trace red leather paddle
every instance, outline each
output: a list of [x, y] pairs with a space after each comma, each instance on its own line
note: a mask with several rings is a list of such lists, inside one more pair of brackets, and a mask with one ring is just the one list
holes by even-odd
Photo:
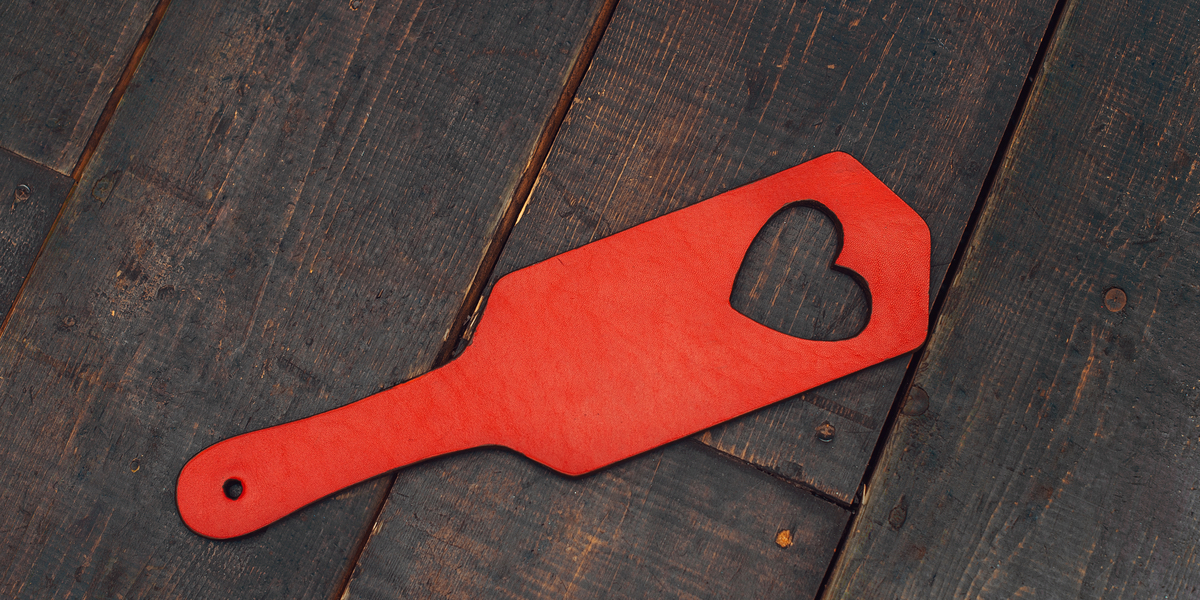
[[[212, 538], [228, 538], [252, 532], [312, 502], [368, 478], [437, 455], [483, 445], [502, 445], [567, 475], [582, 474], [693, 433], [916, 348], [926, 338], [930, 239], [926, 225], [906, 204], [849, 155], [833, 153], [505, 276], [496, 283], [470, 346], [457, 360], [411, 381], [340, 408], [305, 419], [237, 436], [200, 451], [180, 472], [176, 497], [183, 521], [196, 532]], [[835, 342], [800, 340], [758, 324], [730, 307], [734, 278], [754, 237], [772, 215], [795, 201], [815, 200], [837, 215], [844, 243], [836, 264], [856, 272], [867, 284], [871, 302], [871, 320], [857, 337]], [[223, 489], [234, 480], [242, 485], [242, 495], [232, 500]]]

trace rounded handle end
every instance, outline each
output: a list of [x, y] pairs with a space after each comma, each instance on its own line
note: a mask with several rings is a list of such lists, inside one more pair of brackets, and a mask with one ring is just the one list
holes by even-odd
[[184, 523], [196, 533], [214, 539], [227, 539], [251, 533], [277, 520], [297, 508], [269, 489], [269, 476], [238, 459], [239, 455], [234, 438], [210, 447], [191, 459], [180, 472], [176, 488], [177, 507]]

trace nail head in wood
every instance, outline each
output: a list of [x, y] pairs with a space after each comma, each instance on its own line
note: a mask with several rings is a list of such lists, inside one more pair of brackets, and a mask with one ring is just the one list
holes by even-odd
[[1111, 312], [1119, 312], [1125, 307], [1127, 300], [1126, 293], [1121, 289], [1117, 287], [1112, 287], [1106, 291], [1104, 299], [1104, 306]]
[[828, 443], [834, 440], [836, 433], [836, 429], [830, 422], [826, 421], [817, 427], [816, 432], [817, 439], [822, 442]]
[[919, 386], [914, 385], [910, 389], [900, 413], [909, 416], [918, 416], [924, 414], [927, 410], [929, 406], [929, 398], [927, 392]]
[[901, 496], [897, 503], [889, 513], [888, 518], [888, 524], [890, 528], [897, 531], [903, 526], [907, 519], [907, 508], [908, 504], [906, 496]]

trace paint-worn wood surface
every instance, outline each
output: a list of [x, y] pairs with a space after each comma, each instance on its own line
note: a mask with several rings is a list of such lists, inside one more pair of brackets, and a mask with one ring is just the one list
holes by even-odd
[[[928, 220], [935, 233], [935, 288], [952, 256], [1051, 13], [1052, 2], [986, 3], [945, 11], [930, 4], [845, 8], [829, 1], [787, 5], [628, 1], [620, 3], [526, 209], [505, 249], [497, 276], [836, 149], [848, 150], [863, 160]], [[639, 597], [638, 588], [666, 597], [754, 597], [767, 588], [717, 577], [701, 589], [658, 578], [659, 567], [704, 574], [719, 557], [702, 553], [670, 556], [672, 540], [683, 538], [706, 547], [763, 535], [751, 524], [774, 514], [776, 506], [737, 503], [720, 478], [699, 477], [717, 457], [698, 453], [691, 468], [656, 472], [649, 456], [629, 460], [629, 486], [675, 496], [680, 508], [697, 496], [730, 502], [748, 519], [700, 530], [686, 520], [658, 519], [641, 511], [670, 502], [666, 496], [649, 505], [634, 502], [623, 515], [644, 527], [648, 546], [612, 533], [605, 515], [628, 500], [606, 486], [604, 476], [576, 482], [510, 460], [472, 471], [472, 499], [463, 501], [461, 487], [438, 490], [442, 470], [403, 470], [349, 591], [403, 588], [434, 595], [437, 588], [471, 596]], [[775, 408], [767, 409], [701, 437], [705, 442], [850, 503], [898, 388], [907, 361], [899, 359]], [[848, 277], [827, 273], [838, 239], [823, 217], [799, 208], [769, 224], [743, 273], [736, 301], [759, 320], [781, 326], [795, 320], [808, 323], [789, 331], [829, 338], [852, 334], [864, 315], [862, 294]], [[495, 536], [472, 540], [465, 548], [420, 551], [434, 558], [414, 558], [413, 550], [431, 544], [411, 513], [435, 511], [440, 504], [489, 514], [522, 516]], [[553, 540], [575, 521], [599, 524], [587, 553], [603, 557], [576, 569], [587, 557], [580, 548], [558, 539], [543, 559], [513, 549], [516, 539]], [[778, 295], [761, 281], [816, 278], [831, 301], [813, 308], [803, 286]], [[566, 508], [556, 499], [563, 489], [576, 489], [596, 501]], [[839, 430], [832, 444], [818, 441], [815, 429], [828, 420]], [[815, 248], [783, 245], [825, 228]], [[805, 560], [829, 562], [834, 555], [817, 542]], [[428, 489], [416, 507], [400, 490]], [[542, 587], [531, 586], [527, 570], [546, 571]], [[794, 582], [799, 595], [820, 581], [802, 578]], [[537, 489], [527, 494], [511, 493], [520, 480]], [[804, 527], [832, 531], [816, 517]], [[764, 483], [751, 480], [755, 494], [765, 494]], [[437, 563], [437, 582], [428, 571]]]
[[[114, 121], [25, 288], [0, 348], [0, 597], [330, 597], [349, 579], [349, 597], [805, 597], [817, 590], [849, 514], [836, 503], [850, 503], [906, 366], [902, 359], [584, 478], [563, 478], [506, 451], [482, 449], [404, 469], [375, 523], [386, 480], [353, 488], [246, 539], [214, 543], [186, 532], [174, 511], [173, 478], [190, 454], [219, 438], [337, 406], [429, 369], [446, 340], [512, 198], [601, 6], [530, 2], [500, 7], [321, 0], [205, 3], [175, 0]], [[1197, 431], [1200, 259], [1196, 114], [1200, 10], [1183, 1], [1070, 1], [1060, 32], [914, 383], [930, 407], [902, 414], [829, 587], [829, 598], [1196, 596]], [[1052, 1], [769, 4], [623, 1], [494, 277], [835, 149], [856, 155], [928, 220], [934, 235], [934, 290], [943, 278], [1055, 5]], [[119, 3], [6, 4], [0, 144], [63, 173], [71, 169], [154, 5]], [[734, 286], [731, 301], [754, 318], [794, 334], [828, 339], [852, 335], [866, 316], [861, 289], [825, 269], [838, 242], [832, 225], [812, 210], [794, 209], [769, 223]], [[827, 420], [837, 427], [833, 443], [817, 442], [814, 427]], [[49, 175], [45, 189], [64, 194], [71, 181]], [[15, 198], [4, 178], [0, 207]]]
[[1127, 2], [1070, 1], [1004, 168], [987, 204], [914, 382], [928, 398], [928, 411], [899, 419], [831, 585], [830, 598], [1194, 598], [1200, 594], [1200, 452], [1200, 126], [1200, 6], [1183, 0]]
[[11, 1], [0, 4], [0, 83], [0, 146], [65, 174], [70, 174], [90, 136], [156, 5], [157, 0], [110, 0], [99, 2], [83, 2], [75, 0], [53, 0], [45, 2]]
[[[755, 3], [631, 2], [621, 3], [523, 215], [504, 251], [497, 276], [834, 150], [844, 150], [859, 159], [923, 217], [933, 233], [933, 290], [937, 289], [956, 248], [1051, 13], [1054, 3], [981, 1], [950, 6], [935, 2], [872, 4], [852, 7], [838, 2]], [[712, 430], [701, 437], [707, 443], [850, 504], [900, 384], [908, 359], [904, 356]], [[838, 242], [830, 224], [815, 211], [798, 208], [778, 218], [749, 257], [733, 294], [733, 304], [757, 319], [795, 335], [832, 338], [853, 336], [865, 321], [865, 296], [850, 278], [827, 270]], [[832, 444], [819, 441], [815, 430], [828, 420], [838, 433]]]
[[468, 3], [457, 6], [333, 1], [174, 2], [37, 267], [0, 342], [0, 532], [0, 596], [20, 598], [146, 598], [327, 597], [339, 592], [358, 543], [368, 531], [387, 479], [350, 489], [254, 536], [219, 544], [188, 532], [175, 512], [174, 479], [189, 456], [221, 438], [344, 404], [429, 369], [452, 322], [598, 11], [599, 3]]
[[0, 310], [7, 314], [23, 282], [73, 183], [71, 178], [18, 156], [0, 148]]
[[500, 450], [478, 451], [422, 464], [402, 473], [348, 589], [350, 598], [544, 599], [573, 598], [727, 598], [814, 597], [849, 515], [841, 508], [689, 439], [577, 479], [558, 476], [514, 453]]

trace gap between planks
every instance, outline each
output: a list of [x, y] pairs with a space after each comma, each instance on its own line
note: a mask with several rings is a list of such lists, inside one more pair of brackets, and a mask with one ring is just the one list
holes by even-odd
[[[602, 8], [584, 43], [552, 113], [546, 123], [457, 314], [434, 363], [435, 368], [449, 362], [471, 319], [476, 316], [484, 291], [508, 239], [526, 204], [568, 110], [614, 13], [617, 0], [608, 0]], [[930, 338], [952, 282], [959, 271], [965, 253], [994, 182], [1006, 161], [1014, 133], [1023, 116], [1041, 74], [1044, 59], [1058, 29], [1060, 18], [1069, 0], [1059, 0], [1049, 21], [1046, 31], [993, 159], [948, 270], [934, 301], [930, 316]], [[104, 135], [172, 0], [159, 0], [111, 94], [71, 174], [77, 185]], [[863, 481], [869, 483], [925, 350], [923, 346], [914, 352], [864, 473]], [[353, 571], [370, 539], [396, 477], [394, 471], [376, 499], [372, 517], [353, 552], [342, 581], [335, 589], [334, 598], [344, 597]], [[858, 497], [849, 506], [802, 486], [804, 490], [851, 511], [852, 516], [818, 590], [817, 598], [822, 597], [866, 493], [865, 482]], [[64, 201], [31, 266], [36, 265], [66, 206]], [[0, 337], [4, 333], [27, 283], [26, 279], [0, 326]], [[750, 467], [778, 476], [753, 464], [738, 460]], [[73, 187], [66, 198], [71, 198], [76, 191]], [[735, 459], [732, 455], [713, 449], [723, 455]]]
[[[441, 367], [454, 358], [455, 349], [466, 332], [468, 323], [476, 314], [481, 303], [483, 292], [498, 262], [502, 251], [526, 204], [555, 139], [600, 43], [611, 21], [618, 0], [606, 0], [588, 34], [572, 67], [552, 113], [545, 124], [497, 227], [445, 339], [434, 360], [433, 368]], [[396, 481], [397, 474], [394, 470], [388, 476], [388, 481], [374, 503], [372, 515], [352, 552], [342, 579], [334, 589], [333, 600], [340, 600], [346, 596], [354, 570], [374, 534], [387, 499]], [[160, 0], [164, 5], [171, 0]]]
[[59, 208], [47, 234], [43, 239], [31, 263], [29, 270], [0, 325], [0, 338], [4, 334], [28, 283], [28, 273], [32, 272], [43, 254], [47, 243], [54, 233], [69, 201], [75, 193], [82, 175], [99, 145], [119, 105], [121, 100], [140, 64], [152, 39], [164, 16], [171, 0], [159, 0], [106, 103], [88, 140], [75, 166], [70, 175], [74, 183]]
[[1015, 133], [1026, 114], [1029, 102], [1040, 82], [1045, 59], [1059, 32], [1061, 17], [1068, 4], [1074, 0], [1058, 0], [1048, 22], [1040, 44], [995, 153], [957, 247], [931, 307], [929, 330], [924, 344], [914, 351], [870, 457], [867, 462], [858, 494], [850, 507], [851, 515], [818, 590], [816, 598], [823, 599], [838, 560], [844, 555], [844, 549], [859, 513], [869, 496], [869, 485], [898, 416], [904, 404], [918, 367], [922, 361], [929, 340], [933, 339], [936, 326], [949, 291], [960, 270], [964, 257], [976, 230], [978, 222], [999, 173], [1007, 162]]

